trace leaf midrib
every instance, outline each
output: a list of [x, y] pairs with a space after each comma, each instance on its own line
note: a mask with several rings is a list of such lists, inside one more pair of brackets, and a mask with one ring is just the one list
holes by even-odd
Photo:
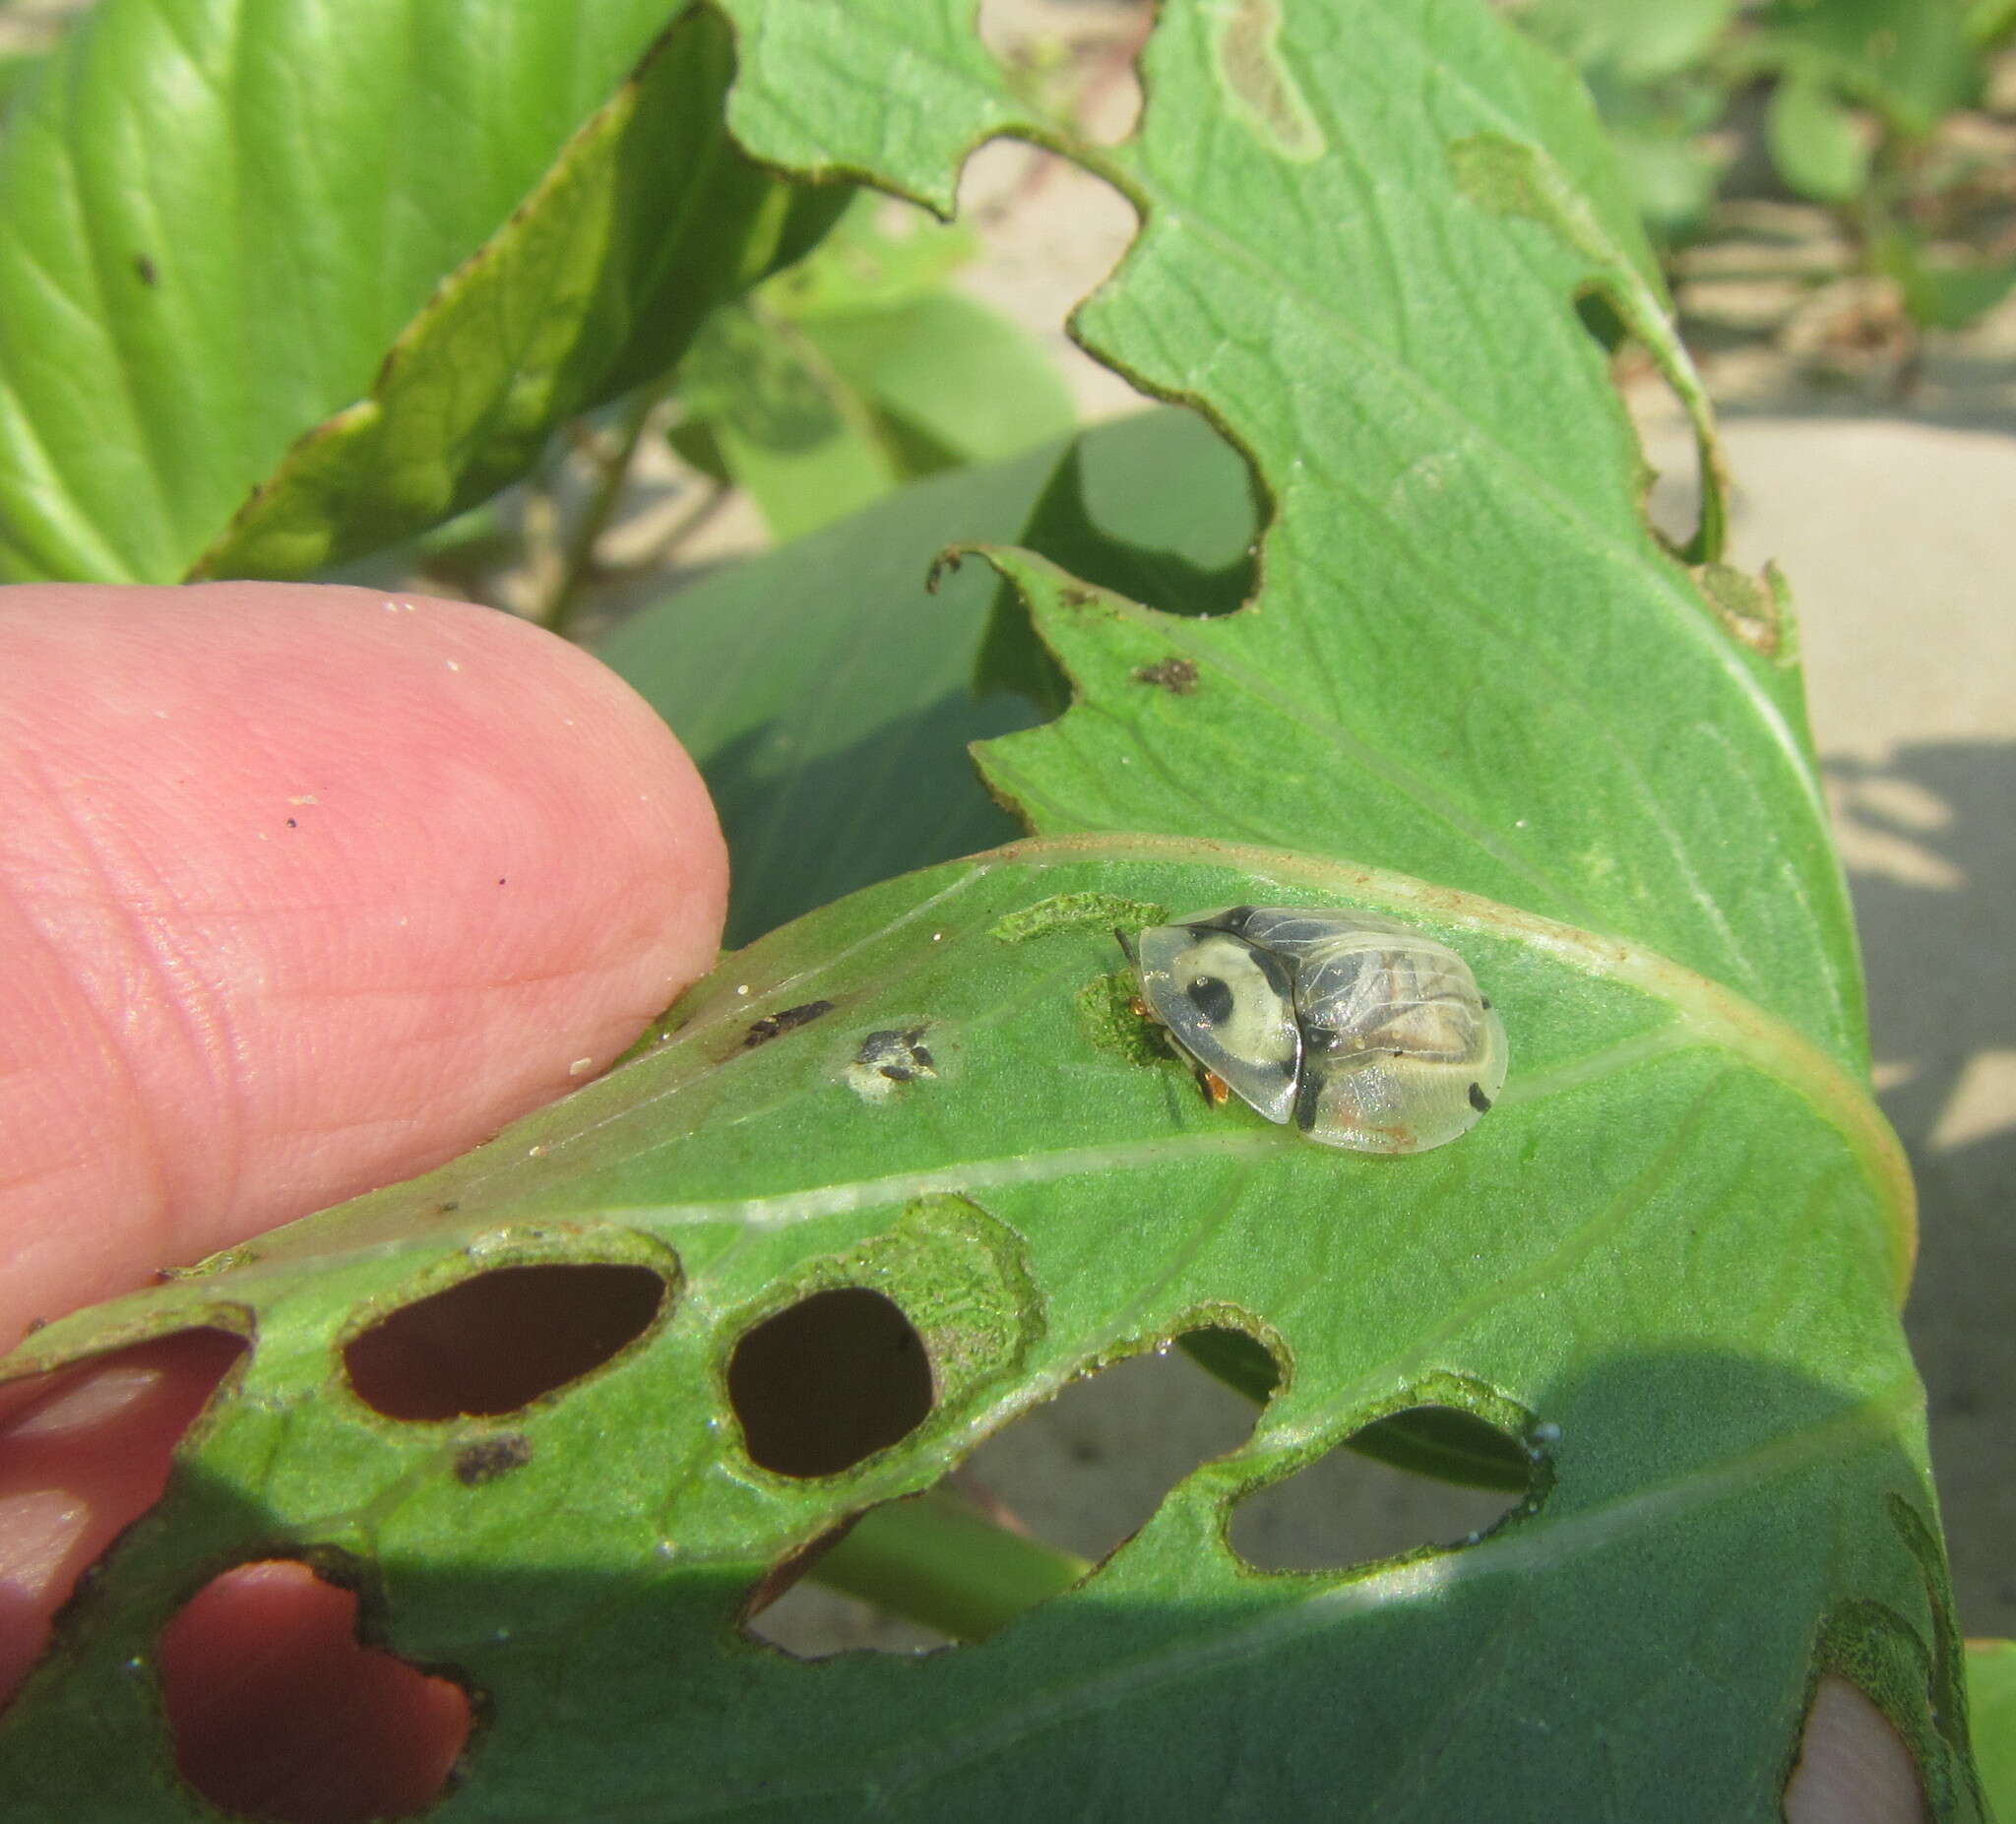
[[[1720, 984], [1645, 948], [1585, 931], [1476, 896], [1386, 871], [1278, 850], [1167, 836], [1100, 834], [1028, 840], [971, 857], [943, 887], [817, 963], [793, 972], [747, 999], [724, 998], [674, 1034], [657, 1055], [665, 1056], [772, 1007], [801, 999], [835, 969], [971, 891], [1004, 865], [1042, 869], [1096, 860], [1219, 866], [1331, 897], [1524, 944], [1571, 970], [1629, 988], [1670, 1009], [1672, 1017], [1649, 1031], [1571, 1064], [1543, 1095], [1565, 1092], [1606, 1068], [1623, 1069], [1654, 1055], [1694, 1047], [1724, 1051], [1797, 1095], [1842, 1137], [1889, 1222], [1899, 1298], [1908, 1283], [1915, 1246], [1915, 1191], [1901, 1146], [1869, 1097], [1838, 1063], [1788, 1024]], [[1147, 1168], [1188, 1156], [1219, 1161], [1263, 1157], [1286, 1141], [1275, 1128], [1230, 1128], [1041, 1152], [1021, 1147], [1012, 1153], [754, 1197], [599, 1206], [611, 1217], [624, 1212], [664, 1226], [720, 1222], [773, 1228], [934, 1193], [1051, 1181], [1092, 1172]], [[598, 1131], [713, 1080], [718, 1064], [702, 1067], [585, 1128], [545, 1143], [552, 1157]], [[523, 1155], [499, 1146], [493, 1168], [460, 1181], [465, 1194], [518, 1168]]]

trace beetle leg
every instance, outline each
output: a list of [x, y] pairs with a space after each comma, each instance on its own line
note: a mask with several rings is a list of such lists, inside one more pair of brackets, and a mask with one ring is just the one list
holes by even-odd
[[1198, 1070], [1200, 1088], [1213, 1108], [1224, 1107], [1229, 1097], [1229, 1090], [1225, 1081], [1205, 1066], [1199, 1065]]

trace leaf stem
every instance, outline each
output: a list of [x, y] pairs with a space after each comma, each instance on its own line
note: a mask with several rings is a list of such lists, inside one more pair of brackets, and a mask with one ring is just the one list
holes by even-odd
[[547, 630], [568, 638], [583, 589], [594, 566], [595, 547], [607, 527], [651, 416], [671, 385], [670, 376], [637, 390], [625, 409], [614, 447], [597, 455], [598, 478], [593, 492], [567, 539], [558, 576], [549, 598], [537, 618]]
[[870, 1509], [812, 1568], [809, 1580], [965, 1641], [984, 1638], [1040, 1603], [1071, 1587], [1093, 1568], [1088, 1560], [995, 1524], [962, 1496], [937, 1487], [918, 1496]]

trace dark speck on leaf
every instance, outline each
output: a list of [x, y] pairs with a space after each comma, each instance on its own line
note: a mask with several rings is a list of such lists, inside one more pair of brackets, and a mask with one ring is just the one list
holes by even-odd
[[825, 999], [802, 1004], [760, 1018], [751, 1025], [743, 1039], [743, 1049], [755, 1048], [784, 1034], [813, 1022], [833, 1009], [834, 1003]]
[[1066, 605], [1074, 607], [1083, 607], [1092, 605], [1099, 599], [1094, 592], [1081, 588], [1067, 588], [1060, 591], [1059, 598]]
[[49, 1320], [44, 1317], [36, 1316], [29, 1319], [25, 1326], [24, 1335], [32, 1335], [48, 1326]]
[[881, 1077], [893, 1082], [910, 1082], [921, 1075], [936, 1075], [934, 1061], [929, 1050], [921, 1041], [925, 1028], [917, 1028], [902, 1034], [871, 1035], [869, 1043], [864, 1043], [861, 1061], [867, 1062], [869, 1046], [876, 1039], [895, 1039], [902, 1049], [878, 1066]]
[[1176, 696], [1187, 696], [1195, 690], [1198, 679], [1198, 668], [1192, 660], [1181, 658], [1170, 658], [1150, 665], [1139, 666], [1131, 673], [1135, 681], [1164, 689]]
[[902, 1084], [938, 1075], [933, 1055], [923, 1041], [927, 1027], [920, 1026], [906, 1030], [884, 1030], [871, 1033], [864, 1038], [855, 1057], [855, 1068], [869, 1071], [891, 1083]]
[[133, 270], [142, 283], [151, 287], [157, 284], [158, 277], [158, 270], [153, 260], [142, 252], [133, 256]]
[[530, 1440], [521, 1433], [510, 1433], [473, 1442], [459, 1449], [454, 1462], [454, 1475], [463, 1485], [472, 1487], [487, 1483], [531, 1462], [533, 1450]]

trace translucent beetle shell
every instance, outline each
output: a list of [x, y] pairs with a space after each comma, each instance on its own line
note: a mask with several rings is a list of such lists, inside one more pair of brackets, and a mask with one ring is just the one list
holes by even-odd
[[1131, 951], [1146, 1007], [1195, 1061], [1273, 1123], [1292, 1123], [1318, 1144], [1375, 1153], [1417, 1153], [1455, 1140], [1491, 1108], [1506, 1076], [1508, 1059], [1504, 1027], [1465, 962], [1450, 949], [1400, 923], [1353, 911], [1241, 906], [1144, 930]]

